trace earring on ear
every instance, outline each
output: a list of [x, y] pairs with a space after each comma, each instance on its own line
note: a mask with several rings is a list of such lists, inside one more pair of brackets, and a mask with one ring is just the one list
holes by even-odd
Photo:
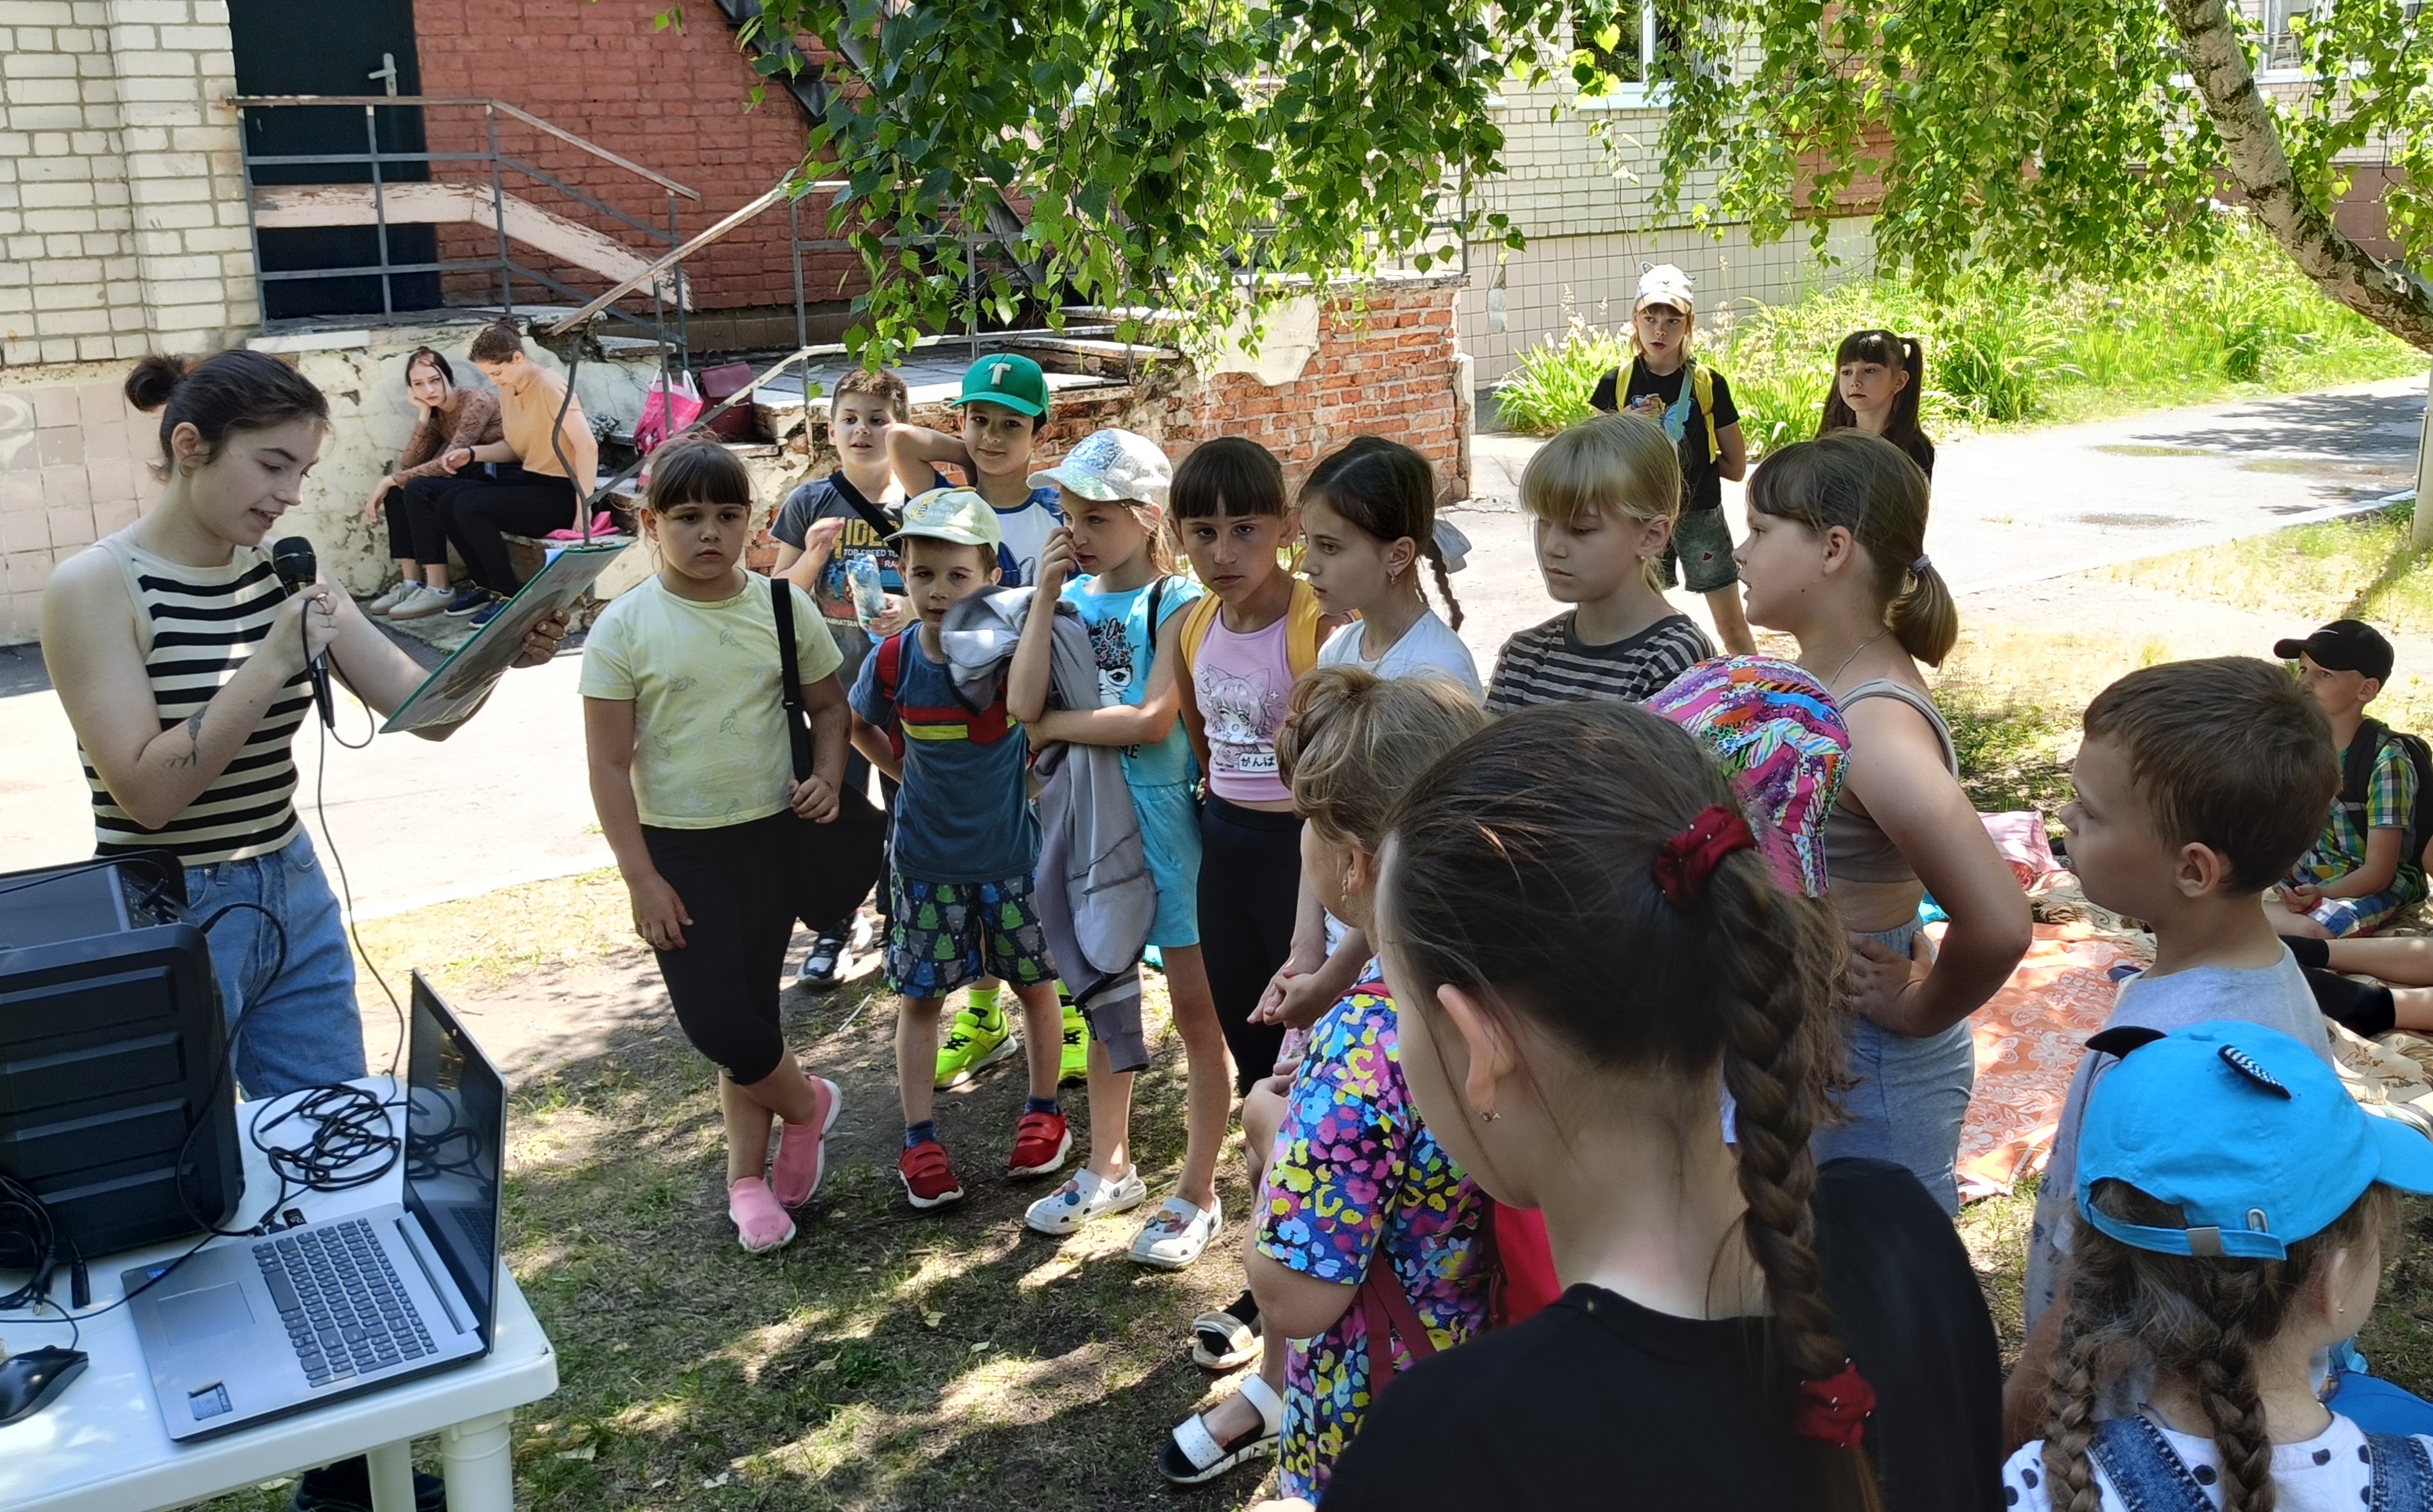
[[1500, 1120], [1500, 1112], [1491, 1109], [1479, 1111], [1482, 1122], [1490, 1123]]

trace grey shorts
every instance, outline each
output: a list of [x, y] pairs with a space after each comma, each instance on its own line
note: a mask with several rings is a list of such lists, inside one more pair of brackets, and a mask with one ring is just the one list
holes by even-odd
[[1664, 583], [1669, 587], [1685, 578], [1688, 590], [1703, 594], [1726, 589], [1740, 582], [1733, 555], [1733, 546], [1724, 511], [1720, 507], [1711, 509], [1685, 510], [1678, 516], [1663, 559]]
[[[1894, 1034], [1867, 1019], [1852, 1015], [1847, 1069], [1854, 1081], [1842, 1102], [1848, 1120], [1840, 1127], [1817, 1130], [1811, 1141], [1818, 1162], [1843, 1157], [1865, 1157], [1888, 1161], [1910, 1168], [1947, 1214], [1957, 1214], [1956, 1155], [1975, 1075], [1973, 1033], [1966, 1018], [1937, 1035], [1915, 1039]], [[1897, 929], [1862, 935], [1906, 955], [1920, 926], [1913, 922]]]

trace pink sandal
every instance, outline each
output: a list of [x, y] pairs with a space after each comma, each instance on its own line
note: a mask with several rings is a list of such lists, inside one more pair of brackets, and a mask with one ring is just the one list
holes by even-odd
[[782, 1247], [795, 1237], [796, 1226], [772, 1193], [767, 1182], [758, 1178], [743, 1178], [729, 1186], [729, 1215], [737, 1227], [740, 1244], [749, 1253], [763, 1253]]
[[821, 1183], [825, 1167], [825, 1137], [841, 1113], [841, 1091], [833, 1082], [806, 1073], [818, 1107], [814, 1122], [802, 1124], [783, 1123], [770, 1184], [776, 1201], [786, 1208], [796, 1208], [810, 1200]]

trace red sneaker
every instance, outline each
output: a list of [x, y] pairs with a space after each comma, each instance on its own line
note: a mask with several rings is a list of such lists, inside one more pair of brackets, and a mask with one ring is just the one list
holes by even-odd
[[1018, 1119], [1013, 1147], [1008, 1169], [1009, 1178], [1037, 1177], [1056, 1171], [1065, 1161], [1073, 1146], [1066, 1117], [1061, 1113], [1026, 1113]]
[[961, 1199], [966, 1194], [953, 1170], [944, 1146], [933, 1138], [905, 1150], [899, 1155], [898, 1171], [911, 1205], [917, 1209], [931, 1209]]

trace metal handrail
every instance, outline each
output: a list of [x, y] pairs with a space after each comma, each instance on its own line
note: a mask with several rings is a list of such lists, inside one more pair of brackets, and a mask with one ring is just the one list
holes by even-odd
[[[768, 191], [575, 312], [558, 320], [549, 331], [549, 335], [561, 335], [604, 310], [615, 300], [655, 280], [660, 274], [779, 203], [792, 200], [788, 191], [792, 177], [789, 174]], [[799, 241], [790, 228], [790, 237], [797, 242], [795, 275], [799, 329], [802, 300]], [[848, 187], [847, 180], [818, 180], [803, 186], [807, 190], [839, 190]]]
[[225, 101], [230, 107], [272, 106], [482, 107], [495, 110], [579, 148], [602, 160], [698, 203], [702, 197], [698, 192], [498, 98], [476, 96], [336, 95], [301, 94], [298, 95], [230, 95]]

